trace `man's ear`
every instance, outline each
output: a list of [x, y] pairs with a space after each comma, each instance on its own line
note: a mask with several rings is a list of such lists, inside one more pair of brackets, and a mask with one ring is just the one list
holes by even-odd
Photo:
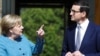
[[82, 17], [86, 17], [86, 12], [84, 10], [82, 13]]

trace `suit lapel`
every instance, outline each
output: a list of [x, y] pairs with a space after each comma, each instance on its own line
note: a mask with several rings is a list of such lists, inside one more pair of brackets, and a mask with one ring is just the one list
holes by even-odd
[[80, 50], [84, 49], [85, 44], [89, 41], [90, 37], [92, 34], [94, 30], [93, 26], [94, 25], [90, 22], [88, 26], [85, 34], [82, 42], [80, 48]]

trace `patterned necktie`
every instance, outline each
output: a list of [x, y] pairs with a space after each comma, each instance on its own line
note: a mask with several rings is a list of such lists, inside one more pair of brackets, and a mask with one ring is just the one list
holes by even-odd
[[77, 27], [77, 31], [76, 42], [75, 47], [76, 45], [76, 50], [79, 50], [81, 42], [80, 39], [80, 34], [81, 36], [80, 31], [81, 26], [79, 24]]

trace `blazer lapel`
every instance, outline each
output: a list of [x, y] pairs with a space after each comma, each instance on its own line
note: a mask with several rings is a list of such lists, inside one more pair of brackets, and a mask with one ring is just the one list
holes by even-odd
[[84, 49], [85, 44], [89, 41], [91, 35], [92, 35], [94, 28], [93, 29], [93, 24], [90, 22], [88, 26], [85, 34], [82, 42], [80, 48], [80, 50]]

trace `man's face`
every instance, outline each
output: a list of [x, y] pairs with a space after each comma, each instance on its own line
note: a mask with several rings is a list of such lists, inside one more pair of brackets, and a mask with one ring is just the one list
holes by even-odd
[[82, 12], [80, 12], [80, 6], [78, 5], [73, 5], [71, 9], [70, 16], [71, 14], [71, 19], [72, 21], [76, 21], [76, 22], [82, 19]]

